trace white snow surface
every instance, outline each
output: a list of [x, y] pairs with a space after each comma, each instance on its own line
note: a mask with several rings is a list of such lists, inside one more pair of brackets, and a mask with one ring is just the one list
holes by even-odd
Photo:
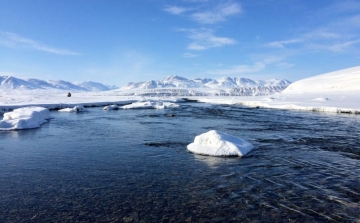
[[243, 156], [250, 152], [254, 147], [251, 143], [243, 139], [238, 138], [215, 130], [210, 131], [202, 134], [195, 137], [194, 142], [189, 144], [187, 147], [188, 150], [196, 154], [214, 156]]
[[122, 106], [123, 109], [157, 109], [174, 108], [179, 107], [179, 105], [174, 103], [169, 102], [157, 101], [141, 101], [130, 104]]
[[360, 66], [355, 67], [333, 72], [328, 73], [300, 80], [289, 85], [283, 92], [284, 93], [294, 94], [295, 93], [319, 93], [323, 92], [346, 91], [360, 91]]
[[87, 109], [82, 106], [76, 106], [72, 108], [66, 108], [58, 110], [60, 112], [84, 112], [88, 111]]
[[24, 129], [37, 128], [51, 118], [49, 111], [47, 108], [39, 107], [22, 107], [24, 108], [19, 108], [12, 111], [13, 112], [8, 112], [3, 115], [3, 120], [0, 121], [0, 130], [6, 131], [7, 130], [15, 130]]

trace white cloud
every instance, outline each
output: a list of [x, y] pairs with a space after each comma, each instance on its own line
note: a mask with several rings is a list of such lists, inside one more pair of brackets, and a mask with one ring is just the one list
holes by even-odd
[[232, 16], [238, 14], [242, 12], [242, 9], [240, 5], [236, 3], [224, 3], [226, 4], [221, 4], [214, 8], [213, 9], [200, 12], [193, 13], [191, 16], [194, 20], [200, 23], [208, 24], [212, 24], [224, 21], [230, 16]]
[[[227, 69], [221, 69], [208, 71], [207, 73], [211, 74], [220, 75], [239, 75], [243, 74], [256, 73], [264, 70], [267, 66], [272, 64], [278, 66], [284, 65], [284, 69], [286, 63], [280, 62], [284, 59], [283, 57], [275, 56], [268, 56], [264, 57], [260, 60], [255, 62], [251, 65], [241, 64], [242, 65], [237, 65]], [[290, 64], [286, 64], [289, 66], [290, 68]]]
[[274, 41], [269, 43], [268, 42], [267, 46], [277, 48], [285, 48], [286, 45], [297, 43], [304, 42], [304, 39], [291, 39], [289, 40]]
[[236, 41], [233, 39], [225, 37], [218, 37], [214, 35], [212, 30], [210, 29], [183, 29], [179, 31], [184, 31], [190, 34], [187, 37], [194, 41], [193, 42], [189, 44], [187, 48], [190, 50], [206, 50], [210, 48], [221, 47], [223, 46], [236, 44]]
[[278, 41], [274, 41], [267, 44], [268, 47], [280, 48], [284, 48], [288, 45], [295, 44], [303, 43], [307, 43], [317, 41], [322, 41], [326, 40], [337, 39], [341, 37], [341, 36], [335, 33], [320, 29], [309, 32], [302, 35], [298, 38], [291, 39]]
[[69, 50], [52, 47], [27, 38], [22, 37], [16, 34], [8, 32], [0, 32], [0, 45], [2, 45], [6, 47], [15, 48], [26, 48], [50, 53], [60, 55], [80, 55], [79, 53], [72, 51]]
[[178, 15], [183, 14], [183, 13], [188, 11], [192, 9], [183, 7], [175, 6], [166, 6], [164, 9], [165, 11], [175, 15]]
[[304, 35], [304, 39], [308, 40], [312, 40], [321, 39], [319, 40], [326, 39], [335, 39], [341, 37], [341, 35], [323, 29], [319, 29], [311, 32], [309, 32]]
[[199, 56], [199, 55], [191, 53], [185, 53], [184, 52], [183, 57], [188, 58], [194, 58]]
[[295, 37], [278, 41], [274, 41], [266, 44], [267, 47], [280, 48], [287, 48], [303, 50], [317, 50], [330, 51], [335, 53], [356, 51], [355, 46], [357, 45], [360, 38], [359, 32], [360, 28], [360, 1], [344, 0], [342, 1], [335, 2], [328, 7], [317, 11], [316, 15], [314, 15], [316, 20], [324, 21], [321, 26], [310, 31], [295, 35]]
[[344, 52], [348, 49], [356, 45], [360, 44], [360, 39], [356, 39], [358, 40], [344, 41], [346, 42], [327, 44], [328, 45], [322, 44], [309, 44], [308, 48], [315, 50], [325, 50], [338, 53]]

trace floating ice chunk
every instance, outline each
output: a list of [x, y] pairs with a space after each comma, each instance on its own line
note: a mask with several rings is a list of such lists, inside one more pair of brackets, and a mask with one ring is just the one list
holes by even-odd
[[155, 101], [144, 101], [140, 102], [136, 102], [128, 105], [122, 106], [123, 109], [157, 109], [174, 108], [179, 107], [179, 105], [174, 103], [169, 102]]
[[39, 107], [23, 107], [25, 108], [20, 108], [13, 110], [15, 111], [4, 113], [3, 121], [2, 119], [0, 122], [0, 130], [13, 130], [24, 129], [37, 128], [51, 118], [49, 110], [47, 108]]
[[117, 110], [120, 108], [116, 105], [108, 105], [110, 106], [106, 106], [102, 109], [105, 110]]
[[82, 106], [76, 106], [72, 108], [66, 108], [58, 110], [60, 112], [84, 112], [89, 111]]
[[255, 147], [252, 144], [242, 139], [223, 133], [213, 130], [209, 131], [209, 132], [196, 136], [194, 142], [188, 145], [187, 148], [190, 151], [197, 154], [215, 156], [244, 156]]

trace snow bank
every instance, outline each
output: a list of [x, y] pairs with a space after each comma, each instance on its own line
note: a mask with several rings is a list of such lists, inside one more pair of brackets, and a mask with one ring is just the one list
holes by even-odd
[[116, 105], [108, 105], [110, 106], [106, 106], [102, 109], [105, 110], [117, 110], [120, 108]]
[[51, 118], [49, 111], [47, 108], [39, 107], [23, 107], [25, 108], [20, 108], [13, 110], [15, 111], [4, 113], [3, 121], [2, 119], [0, 122], [0, 130], [15, 130], [24, 129], [37, 128]]
[[89, 111], [82, 106], [76, 106], [72, 108], [66, 108], [58, 110], [60, 112], [84, 112]]
[[212, 130], [208, 132], [195, 137], [194, 142], [188, 145], [187, 148], [190, 151], [197, 154], [215, 156], [244, 156], [255, 147], [252, 144], [242, 139], [223, 133], [219, 132], [215, 130]]
[[179, 107], [179, 105], [174, 103], [169, 102], [155, 101], [145, 101], [141, 102], [137, 102], [127, 105], [121, 107], [124, 109], [157, 109], [174, 108]]
[[315, 76], [297, 81], [288, 86], [282, 93], [314, 93], [314, 92], [318, 93], [322, 92], [347, 91], [360, 91], [360, 65], [359, 67], [355, 67], [337, 71]]

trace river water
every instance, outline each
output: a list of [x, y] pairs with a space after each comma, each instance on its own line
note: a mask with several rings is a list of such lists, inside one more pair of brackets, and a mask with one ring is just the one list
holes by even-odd
[[[52, 119], [38, 129], [4, 132], [0, 132], [0, 222], [333, 222], [359, 222], [360, 216], [360, 116], [248, 108], [237, 106], [226, 106], [195, 103], [183, 103], [180, 108], [160, 110], [130, 110], [104, 111], [100, 108], [91, 108], [85, 113], [63, 113], [51, 111]], [[188, 152], [186, 147], [196, 136], [213, 129], [218, 130], [250, 141], [256, 148], [245, 157], [235, 158], [200, 156]], [[170, 118], [165, 114], [174, 114]]]

